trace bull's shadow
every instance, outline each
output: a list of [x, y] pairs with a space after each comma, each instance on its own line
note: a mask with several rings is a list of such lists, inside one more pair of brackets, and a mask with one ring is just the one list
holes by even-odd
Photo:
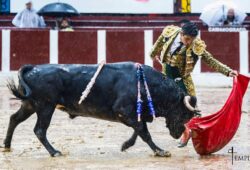
[[[67, 112], [72, 119], [77, 116], [90, 117], [111, 121], [120, 122], [134, 129], [134, 132], [130, 138], [122, 144], [121, 150], [124, 151], [135, 144], [138, 135], [149, 145], [149, 146], [157, 156], [170, 156], [170, 153], [159, 148], [152, 140], [147, 127], [147, 122], [152, 122], [152, 117], [149, 112], [146, 102], [142, 105], [142, 114], [141, 121], [137, 120], [136, 110], [137, 94], [137, 79], [136, 74], [137, 68], [135, 63], [130, 62], [107, 64], [103, 67], [86, 99], [79, 105], [78, 102], [82, 93], [98, 68], [98, 65], [55, 65], [50, 64], [40, 65], [27, 65], [22, 67], [19, 71], [19, 83], [17, 87], [13, 81], [8, 83], [8, 87], [15, 96], [22, 101], [21, 107], [15, 114], [11, 115], [7, 133], [4, 143], [6, 152], [10, 150], [12, 137], [15, 129], [19, 123], [23, 122], [33, 114], [37, 113], [37, 121], [34, 128], [34, 132], [51, 156], [58, 156], [62, 153], [54, 149], [47, 139], [46, 133], [51, 121], [52, 116], [56, 108]], [[177, 86], [175, 82], [161, 73], [146, 65], [142, 65], [146, 77], [156, 113], [156, 117], [164, 117], [166, 120], [166, 126], [169, 130], [172, 137], [179, 138], [185, 129], [184, 124], [194, 116], [195, 112], [196, 98], [187, 96], [183, 90]], [[142, 100], [146, 101], [146, 96], [145, 89], [141, 87]]]

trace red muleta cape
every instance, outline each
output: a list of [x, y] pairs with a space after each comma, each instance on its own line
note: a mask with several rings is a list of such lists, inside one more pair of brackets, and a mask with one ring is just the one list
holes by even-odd
[[232, 139], [236, 132], [239, 126], [241, 115], [242, 100], [248, 86], [250, 77], [245, 76], [240, 74], [234, 79], [233, 84], [233, 88], [230, 95], [222, 109], [216, 113], [211, 115], [199, 118], [194, 118], [189, 121], [187, 125], [192, 131], [192, 139], [194, 147], [197, 153], [201, 155], [210, 154], [214, 152], [218, 151], [224, 147]]

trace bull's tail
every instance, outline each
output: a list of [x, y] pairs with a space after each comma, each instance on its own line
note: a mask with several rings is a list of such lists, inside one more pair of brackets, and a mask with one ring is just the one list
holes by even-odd
[[25, 65], [27, 66], [24, 66], [19, 70], [18, 75], [19, 83], [18, 88], [15, 84], [14, 80], [12, 80], [8, 81], [7, 86], [9, 89], [13, 94], [15, 96], [19, 99], [24, 100], [29, 99], [32, 93], [32, 92], [30, 88], [25, 81], [23, 77], [24, 74], [29, 71], [33, 69], [34, 66], [30, 65]]

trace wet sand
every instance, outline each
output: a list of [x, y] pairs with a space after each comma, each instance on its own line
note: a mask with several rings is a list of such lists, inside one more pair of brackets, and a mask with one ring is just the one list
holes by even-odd
[[[195, 153], [191, 140], [187, 147], [181, 149], [177, 148], [177, 140], [170, 137], [168, 129], [165, 128], [164, 120], [160, 118], [148, 125], [153, 139], [156, 144], [162, 148], [171, 152], [172, 157], [168, 158], [164, 158], [154, 157], [150, 148], [139, 138], [134, 146], [129, 149], [125, 152], [120, 151], [121, 144], [132, 135], [132, 129], [121, 124], [89, 118], [84, 118], [78, 117], [72, 120], [68, 118], [67, 114], [60, 111], [56, 111], [53, 116], [52, 121], [47, 133], [49, 140], [54, 147], [63, 153], [63, 157], [52, 158], [38, 140], [33, 132], [33, 130], [36, 120], [36, 113], [17, 127], [12, 142], [12, 151], [8, 153], [0, 152], [0, 169], [62, 169], [171, 169], [224, 169], [242, 169], [240, 170], [250, 169], [250, 88], [248, 91], [244, 98], [242, 118], [240, 126], [235, 136], [228, 145], [218, 152], [209, 156], [202, 157]], [[203, 115], [216, 112], [222, 107], [230, 92], [231, 88], [197, 88], [198, 103]], [[2, 145], [6, 133], [10, 115], [14, 113], [20, 106], [20, 101], [12, 100], [8, 100], [11, 96], [8, 90], [4, 87], [0, 87], [0, 145]], [[227, 152], [233, 146], [237, 155], [244, 156], [249, 156], [248, 160], [240, 160], [232, 162], [231, 155]]]

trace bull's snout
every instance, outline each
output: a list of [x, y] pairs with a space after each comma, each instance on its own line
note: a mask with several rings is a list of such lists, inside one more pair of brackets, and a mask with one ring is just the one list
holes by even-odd
[[[182, 133], [171, 133], [170, 131], [170, 135], [175, 139], [179, 139], [181, 137]], [[184, 132], [184, 131], [183, 130], [183, 132]]]
[[175, 139], [179, 139], [184, 131], [185, 130], [185, 126], [183, 125], [172, 127], [174, 126], [168, 125], [169, 131], [170, 131], [170, 135]]

